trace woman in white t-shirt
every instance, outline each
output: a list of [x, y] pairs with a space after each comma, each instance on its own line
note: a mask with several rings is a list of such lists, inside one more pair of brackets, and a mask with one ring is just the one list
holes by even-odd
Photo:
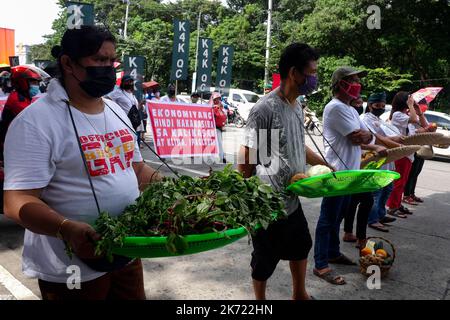
[[[386, 95], [383, 91], [379, 93], [374, 93], [369, 96], [366, 111], [361, 117], [362, 120], [365, 124], [375, 135], [377, 139], [381, 143], [389, 148], [400, 147], [404, 137], [400, 133], [396, 127], [381, 120], [380, 117], [385, 111]], [[389, 232], [385, 225], [389, 223], [394, 222], [397, 218], [387, 217], [386, 214], [386, 203], [393, 189], [393, 182], [387, 186], [377, 191], [373, 192], [374, 205], [370, 211], [368, 219], [368, 226], [376, 230], [383, 232]], [[394, 162], [385, 165], [380, 169], [387, 170], [395, 170]]]
[[[143, 125], [141, 117], [139, 111], [139, 103], [134, 93], [134, 79], [129, 75], [125, 75], [121, 80], [120, 87], [111, 92], [108, 97], [119, 105], [127, 115], [131, 122], [134, 130], [139, 133], [143, 130]], [[138, 136], [138, 143], [139, 141], [139, 135]]]
[[[142, 265], [140, 260], [125, 261], [121, 266], [105, 265], [100, 269], [103, 259], [95, 255], [94, 244], [101, 237], [90, 225], [102, 210], [114, 216], [118, 215], [139, 196], [139, 191], [152, 181], [162, 179], [154, 170], [143, 163], [135, 137], [130, 129], [131, 124], [126, 114], [116, 103], [101, 98], [112, 90], [116, 81], [113, 63], [116, 59], [115, 40], [110, 32], [95, 26], [84, 26], [79, 29], [67, 30], [62, 39], [61, 45], [54, 48], [51, 53], [58, 59], [62, 78], [50, 81], [47, 94], [28, 107], [11, 123], [5, 144], [5, 215], [26, 228], [23, 253], [23, 271], [28, 276], [38, 278], [42, 298], [48, 300], [89, 299], [145, 299]], [[77, 272], [80, 288], [71, 291], [67, 285], [73, 270]], [[74, 250], [73, 258], [69, 258], [65, 251], [66, 243]], [[113, 273], [102, 269], [116, 268]], [[119, 257], [117, 262], [123, 262]]]
[[[407, 92], [401, 91], [394, 96], [392, 103], [392, 110], [389, 118], [392, 125], [393, 125], [399, 130], [401, 134], [406, 136], [411, 134], [408, 128], [409, 124], [414, 124], [419, 123], [418, 117], [414, 106], [415, 102], [411, 95]], [[402, 158], [402, 159], [395, 161], [395, 166], [396, 172], [400, 173], [401, 177], [395, 181], [393, 190], [387, 202], [388, 209], [387, 214], [401, 218], [406, 218], [408, 214], [412, 214], [413, 213], [402, 205], [402, 198], [405, 186], [407, 182], [409, 173], [412, 166], [412, 160], [407, 157]]]
[[[416, 153], [409, 157], [413, 162], [406, 185], [404, 191], [403, 202], [410, 205], [416, 205], [424, 202], [422, 199], [416, 196], [415, 191], [418, 178], [422, 170], [425, 160]], [[416, 103], [415, 108], [419, 121], [418, 123], [411, 123], [408, 125], [409, 133], [413, 134], [429, 132], [436, 132], [436, 127], [429, 124], [424, 115], [422, 111]]]

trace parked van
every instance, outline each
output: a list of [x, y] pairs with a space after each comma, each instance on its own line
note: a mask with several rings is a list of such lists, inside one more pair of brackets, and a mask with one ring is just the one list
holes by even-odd
[[[227, 100], [228, 103], [230, 103], [237, 108], [244, 121], [247, 121], [249, 114], [251, 109], [260, 98], [260, 96], [254, 92], [247, 90], [237, 89], [233, 88], [229, 90], [229, 94]], [[211, 87], [211, 92], [215, 91], [215, 87]]]

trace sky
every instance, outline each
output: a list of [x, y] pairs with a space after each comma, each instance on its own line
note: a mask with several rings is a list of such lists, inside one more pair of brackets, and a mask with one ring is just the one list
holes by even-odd
[[41, 36], [52, 33], [52, 22], [57, 18], [59, 10], [60, 10], [56, 0], [0, 0], [0, 27], [15, 29], [15, 42], [17, 46], [20, 43], [28, 45], [43, 43], [46, 40]]

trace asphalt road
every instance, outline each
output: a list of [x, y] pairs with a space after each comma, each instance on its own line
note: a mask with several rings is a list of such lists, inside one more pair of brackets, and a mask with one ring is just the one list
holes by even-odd
[[[368, 290], [365, 277], [359, 273], [358, 267], [335, 267], [346, 278], [347, 284], [343, 286], [332, 286], [312, 274], [313, 251], [310, 253], [307, 278], [307, 285], [310, 293], [319, 299], [450, 299], [450, 204], [450, 163], [438, 161], [426, 161], [423, 171], [419, 178], [417, 194], [425, 200], [425, 204], [415, 207], [409, 207], [415, 212], [412, 216], [393, 223], [386, 235], [368, 228], [368, 235], [385, 237], [394, 243], [397, 256], [389, 276], [381, 281], [381, 289]], [[144, 259], [145, 281], [147, 299], [253, 299], [249, 264], [252, 248], [246, 237], [224, 248], [194, 255], [174, 258]], [[0, 299], [18, 299], [40, 298], [36, 279], [25, 278], [21, 271], [21, 254], [23, 239], [23, 229], [0, 216]], [[268, 299], [289, 299], [291, 295], [291, 282], [288, 262], [281, 262], [268, 284]], [[313, 237], [319, 213], [321, 199], [309, 199], [301, 198], [302, 204]], [[233, 159], [242, 137], [242, 129], [229, 128], [224, 136], [225, 150], [230, 161]], [[207, 174], [210, 168], [215, 169], [222, 168], [222, 164], [209, 165], [205, 164], [177, 164], [173, 167], [181, 174], [199, 176]], [[352, 244], [342, 243], [342, 252], [357, 260], [358, 252]], [[153, 167], [160, 167], [160, 161], [149, 151], [143, 148], [143, 156]], [[171, 174], [170, 170], [163, 166], [159, 169], [165, 174]], [[311, 141], [307, 138], [307, 144], [312, 146]], [[318, 144], [322, 147], [322, 142], [317, 138]]]

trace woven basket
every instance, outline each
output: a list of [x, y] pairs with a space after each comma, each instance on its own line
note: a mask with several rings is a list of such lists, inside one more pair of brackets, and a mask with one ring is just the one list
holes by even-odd
[[420, 145], [407, 145], [409, 146], [405, 146], [389, 149], [387, 150], [387, 154], [386, 163], [394, 162], [395, 161], [403, 158], [413, 154], [418, 151], [421, 147]]
[[[421, 147], [420, 145], [408, 145], [410, 146], [405, 146], [388, 149], [386, 150], [387, 152], [387, 156], [383, 164], [383, 165], [389, 163], [390, 163], [408, 156], [418, 151]], [[370, 162], [375, 161], [382, 159], [382, 157], [378, 154], [376, 154], [366, 159], [361, 161], [361, 168], [365, 168]]]
[[418, 133], [414, 135], [406, 137], [405, 136], [404, 143], [406, 145], [427, 145], [440, 144], [440, 140], [441, 142], [443, 138], [445, 138], [443, 134], [441, 133], [431, 132], [428, 132], [424, 133]]
[[436, 144], [432, 146], [438, 148], [442, 149], [446, 149], [450, 147], [450, 144]]
[[365, 262], [364, 256], [359, 259], [360, 267], [360, 271], [364, 276], [368, 277], [372, 274], [371, 273], [367, 273], [367, 270], [369, 266], [374, 265], [378, 265], [380, 269], [381, 277], [382, 278], [386, 277], [388, 275], [389, 271], [393, 265], [396, 257], [396, 251], [394, 245], [388, 240], [384, 238], [380, 237], [368, 237], [367, 240], [373, 239], [377, 239], [381, 240], [390, 245], [392, 253], [392, 263], [388, 265], [384, 265], [380, 263], [369, 263]]
[[443, 135], [442, 137], [438, 139], [438, 141], [432, 146], [438, 147], [436, 148], [440, 148], [447, 149], [450, 145], [450, 136]]

